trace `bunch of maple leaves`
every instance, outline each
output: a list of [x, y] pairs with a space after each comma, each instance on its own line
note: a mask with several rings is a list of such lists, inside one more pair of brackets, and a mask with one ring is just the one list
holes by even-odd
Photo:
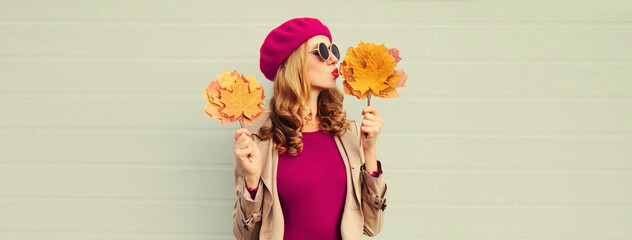
[[360, 100], [367, 99], [370, 106], [370, 97], [374, 95], [384, 99], [397, 98], [399, 95], [395, 88], [404, 87], [408, 76], [403, 69], [395, 70], [396, 65], [401, 59], [399, 56], [399, 50], [392, 48], [388, 49], [382, 44], [368, 43], [360, 42], [357, 48], [349, 47], [346, 52], [344, 61], [340, 64], [340, 72], [344, 79], [343, 83], [345, 94], [356, 96]]
[[225, 70], [219, 75], [218, 74], [216, 81], [212, 81], [201, 94], [209, 102], [205, 107], [205, 111], [209, 119], [210, 117], [217, 118], [223, 124], [231, 123], [239, 120], [243, 128], [243, 122], [252, 125], [252, 120], [257, 119], [267, 111], [263, 108], [265, 96], [263, 87], [255, 79], [253, 75], [246, 77], [238, 73], [236, 70], [230, 73]]

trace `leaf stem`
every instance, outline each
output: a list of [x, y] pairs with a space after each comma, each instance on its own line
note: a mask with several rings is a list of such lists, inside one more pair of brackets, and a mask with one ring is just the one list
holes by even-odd
[[[370, 92], [367, 98], [368, 102], [367, 100], [367, 106], [370, 106], [370, 102], [372, 94], [372, 92]], [[366, 132], [364, 135], [365, 139], [368, 139], [368, 135]]]
[[244, 124], [242, 120], [239, 120], [239, 121], [241, 128], [244, 128]]

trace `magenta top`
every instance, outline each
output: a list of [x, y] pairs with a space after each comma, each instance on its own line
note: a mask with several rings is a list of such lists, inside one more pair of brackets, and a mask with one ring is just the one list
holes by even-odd
[[332, 135], [325, 131], [302, 132], [303, 149], [298, 155], [293, 157], [286, 154], [280, 154], [277, 172], [277, 188], [285, 223], [284, 234], [284, 239], [341, 239], [340, 227], [346, 192], [346, 171], [344, 163]]

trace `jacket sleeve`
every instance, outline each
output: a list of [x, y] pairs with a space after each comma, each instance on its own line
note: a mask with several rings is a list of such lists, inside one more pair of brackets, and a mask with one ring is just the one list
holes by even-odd
[[[382, 230], [384, 219], [384, 213], [386, 206], [386, 195], [387, 187], [383, 173], [376, 177], [371, 176], [365, 169], [364, 164], [361, 166], [361, 188], [362, 208], [364, 219], [364, 224], [363, 231], [364, 235], [371, 236], [371, 237], [377, 235]], [[360, 151], [362, 151], [362, 135], [358, 126], [354, 123], [355, 127], [355, 131], [358, 136]], [[382, 169], [381, 163], [378, 159], [378, 169]], [[364, 157], [362, 153], [362, 162], [364, 163]]]
[[[384, 178], [384, 174], [380, 174], [377, 178], [372, 176], [364, 170], [361, 171], [362, 180], [361, 193], [362, 203], [362, 207], [364, 218], [364, 234], [368, 236], [376, 236], [382, 229], [384, 218], [384, 213], [386, 206], [386, 194], [387, 186]], [[378, 160], [378, 165], [382, 165], [381, 164]], [[364, 169], [364, 164], [361, 168]]]
[[[235, 159], [234, 175], [235, 177], [235, 192], [237, 196], [233, 211], [233, 232], [237, 240], [246, 240], [259, 239], [259, 235], [262, 223], [262, 208], [264, 200], [264, 195], [269, 193], [269, 189], [264, 184], [260, 178], [254, 200], [246, 187], [245, 180], [242, 174], [243, 171], [238, 163], [238, 159]], [[260, 144], [261, 140], [256, 133], [258, 133], [262, 122], [258, 121], [255, 125], [247, 128], [252, 133], [251, 137], [256, 144]]]
[[261, 226], [262, 213], [263, 193], [264, 189], [263, 184], [259, 181], [258, 189], [254, 199], [252, 199], [245, 186], [245, 180], [241, 177], [237, 177], [236, 191], [237, 197], [233, 211], [233, 231], [236, 239], [242, 240], [259, 239], [259, 233]]

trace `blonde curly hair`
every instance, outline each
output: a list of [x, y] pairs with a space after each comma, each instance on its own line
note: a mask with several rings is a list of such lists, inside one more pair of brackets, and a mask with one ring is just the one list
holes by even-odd
[[[259, 134], [262, 140], [266, 140], [272, 138], [280, 155], [286, 153], [292, 156], [295, 156], [302, 151], [303, 144], [301, 131], [305, 120], [301, 118], [300, 113], [310, 111], [305, 105], [310, 97], [310, 84], [307, 75], [306, 63], [307, 47], [305, 42], [292, 52], [279, 68], [274, 83], [274, 92], [270, 102], [271, 111], [270, 116], [272, 127], [263, 127], [259, 130]], [[320, 119], [320, 128], [334, 135], [342, 135], [350, 125], [343, 107], [344, 94], [337, 88], [322, 90], [317, 97], [317, 113], [316, 117]]]

